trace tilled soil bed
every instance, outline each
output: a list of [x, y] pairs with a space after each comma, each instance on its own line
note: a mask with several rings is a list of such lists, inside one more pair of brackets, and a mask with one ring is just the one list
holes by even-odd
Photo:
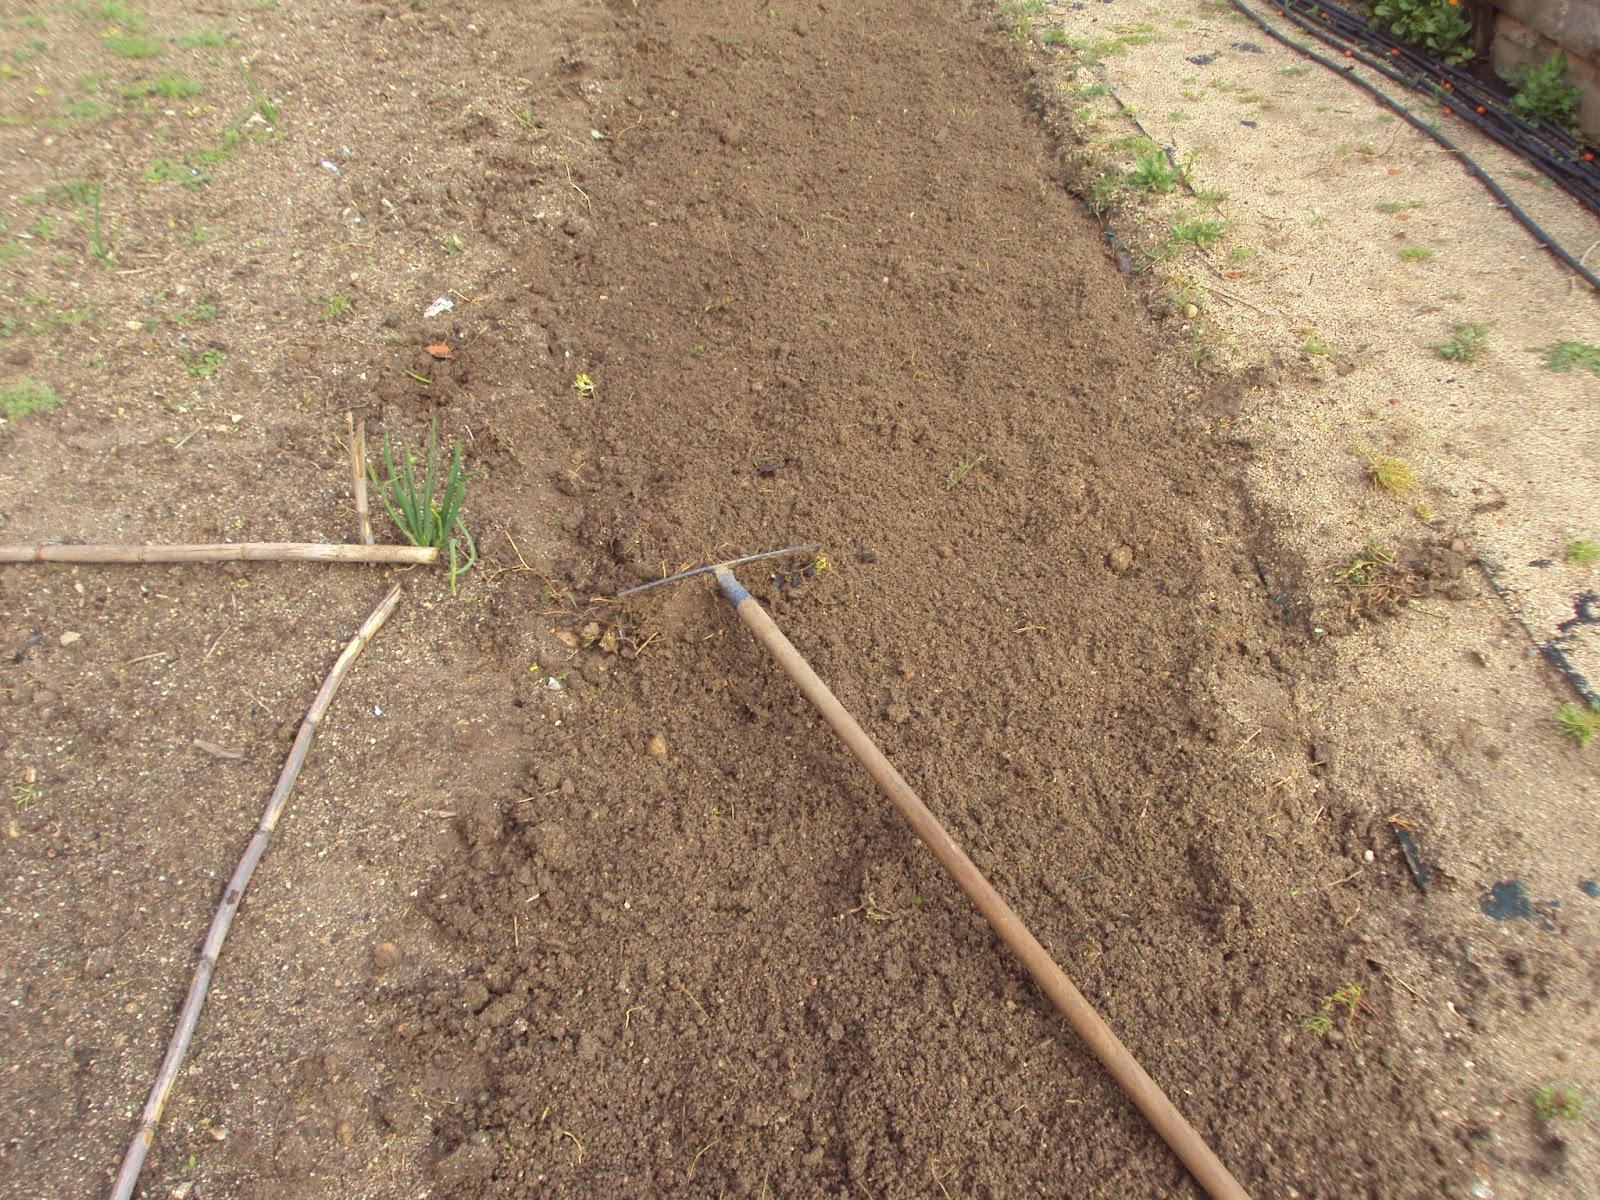
[[[459, 18], [376, 6], [249, 17], [278, 80], [314, 53], [306, 107], [352, 114], [249, 149], [261, 192], [304, 263], [264, 236], [238, 278], [258, 372], [231, 380], [204, 489], [182, 496], [186, 415], [149, 411], [154, 450], [86, 401], [16, 432], [9, 537], [126, 536], [158, 512], [189, 536], [268, 536], [336, 509], [344, 406], [415, 444], [432, 418], [467, 446], [482, 561], [455, 595], [425, 576], [352, 677], [243, 914], [147, 1175], [147, 1196], [748, 1197], [1190, 1197], [1195, 1186], [703, 580], [616, 605], [594, 599], [692, 563], [799, 542], [820, 542], [832, 568], [792, 586], [758, 569], [744, 579], [1170, 1095], [1257, 1196], [1465, 1196], [1470, 1158], [1387, 1016], [1391, 980], [1351, 922], [1412, 885], [1398, 862], [1369, 865], [1375, 800], [1283, 784], [1317, 776], [1324, 760], [1293, 714], [1305, 629], [1238, 488], [1243, 452], [1227, 435], [1237, 386], [1203, 378], [1147, 319], [1084, 207], [1064, 190], [1017, 51], [982, 11], [934, 0], [869, 5], [653, 0], [642, 4], [487, 5]], [[97, 1193], [153, 1070], [212, 904], [323, 662], [380, 592], [346, 574], [24, 573], [3, 574], [9, 624], [8, 765], [39, 761], [49, 809], [14, 814], [7, 997], [25, 1021], [0, 1181], [14, 1195]], [[333, 319], [281, 335], [262, 289], [339, 285], [349, 267], [365, 338]], [[71, 420], [71, 450], [115, 449], [99, 489], [79, 498], [42, 487], [49, 420]], [[173, 755], [224, 717], [253, 749], [242, 763]], [[106, 660], [60, 692], [72, 619]], [[151, 647], [170, 645], [183, 673], [146, 682]], [[89, 390], [115, 382], [60, 347]], [[428, 321], [416, 314], [447, 287], [455, 309]], [[190, 509], [247, 516], [212, 528]], [[229, 407], [250, 433], [224, 445]]]

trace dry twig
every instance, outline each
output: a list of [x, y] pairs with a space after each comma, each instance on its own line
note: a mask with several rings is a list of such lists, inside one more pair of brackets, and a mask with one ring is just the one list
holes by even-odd
[[331, 668], [304, 718], [286, 762], [257, 827], [226, 888], [203, 945], [197, 967], [175, 1031], [143, 1111], [137, 1131], [125, 1155], [111, 1194], [112, 1200], [130, 1200], [163, 1111], [196, 1028], [220, 951], [252, 876], [265, 851], [323, 717], [353, 662], [391, 614], [401, 594], [397, 583], [370, 614]]
[[353, 492], [359, 523], [362, 542], [369, 546], [375, 544], [370, 513], [367, 485], [367, 474], [365, 440], [365, 417], [358, 420], [353, 409], [347, 411], [351, 440], [351, 457]]
[[262, 542], [258, 543], [116, 545], [112, 544], [56, 544], [0, 545], [0, 563], [68, 562], [73, 563], [168, 563], [234, 561], [327, 561], [396, 564], [430, 564], [438, 561], [438, 548], [406, 545], [370, 545]]

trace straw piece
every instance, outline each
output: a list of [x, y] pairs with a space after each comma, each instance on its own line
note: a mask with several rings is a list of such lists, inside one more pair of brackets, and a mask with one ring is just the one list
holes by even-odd
[[365, 418], [357, 419], [353, 409], [347, 411], [351, 437], [351, 456], [353, 492], [359, 523], [362, 542], [369, 546], [375, 544], [369, 506], [365, 441]]
[[233, 561], [327, 561], [396, 564], [430, 564], [438, 561], [438, 548], [406, 545], [370, 545], [264, 542], [260, 543], [119, 545], [113, 544], [60, 544], [0, 545], [0, 563], [68, 562], [73, 563], [167, 563]]
[[137, 1131], [128, 1148], [111, 1193], [112, 1200], [128, 1200], [132, 1196], [166, 1102], [173, 1087], [201, 1013], [218, 956], [252, 875], [265, 851], [322, 719], [350, 666], [392, 613], [401, 593], [397, 583], [371, 613], [334, 663], [305, 716], [286, 762], [254, 834], [238, 864], [210, 926], [188, 994], [158, 1074], [143, 1111]]

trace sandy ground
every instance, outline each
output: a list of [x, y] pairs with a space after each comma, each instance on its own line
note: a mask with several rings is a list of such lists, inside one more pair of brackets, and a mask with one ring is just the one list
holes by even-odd
[[[1153, 264], [1156, 301], [1203, 358], [1253, 380], [1235, 427], [1256, 451], [1248, 486], [1297, 574], [1336, 609], [1327, 580], [1363, 544], [1461, 539], [1506, 586], [1504, 600], [1479, 578], [1470, 601], [1423, 600], [1401, 620], [1335, 637], [1327, 608], [1307, 619], [1325, 638], [1325, 673], [1298, 689], [1301, 711], [1336, 747], [1327, 787], [1357, 789], [1376, 816], [1412, 822], [1439, 871], [1427, 893], [1394, 911], [1357, 918], [1377, 943], [1402, 948], [1409, 929], [1454, 930], [1460, 959], [1411, 963], [1423, 987], [1410, 1014], [1414, 1052], [1443, 1061], [1456, 1083], [1438, 1101], [1481, 1130], [1483, 1195], [1571, 1195], [1574, 1179], [1600, 1177], [1592, 1118], [1553, 1150], [1527, 1116], [1529, 1094], [1564, 1079], [1595, 1095], [1600, 1059], [1593, 1037], [1594, 959], [1600, 912], [1579, 885], [1597, 874], [1597, 762], [1558, 739], [1551, 714], [1573, 695], [1534, 651], [1600, 582], [1600, 569], [1562, 562], [1563, 545], [1600, 527], [1600, 378], [1546, 371], [1532, 348], [1563, 340], [1600, 343], [1600, 298], [1535, 244], [1443, 150], [1346, 82], [1267, 37], [1225, 5], [1115, 1], [1058, 6], [1033, 36], [1054, 25], [1071, 40], [1044, 68], [1059, 102], [1073, 110], [1085, 160], [1132, 161], [1126, 138], [1145, 134], [1190, 168], [1193, 188], [1118, 210], [1111, 221], [1135, 248], [1168, 242], [1172, 223], [1215, 215], [1227, 225], [1221, 241]], [[1594, 250], [1600, 223], [1493, 145], [1412, 94], [1402, 102], [1435, 119], [1575, 255]], [[1550, 919], [1496, 924], [1480, 908], [1491, 887], [1518, 878]], [[1393, 455], [1414, 466], [1420, 486], [1398, 499], [1367, 487], [1363, 452]], [[1432, 351], [1459, 322], [1487, 325], [1488, 351], [1475, 362], [1447, 362]], [[1600, 679], [1600, 628], [1579, 625], [1567, 645], [1588, 680]], [[1505, 993], [1530, 970], [1562, 977], [1535, 1005], [1505, 1004]], [[1554, 1160], [1568, 1167], [1554, 1182], [1527, 1168]], [[1214, 210], [1205, 192], [1227, 193]]]

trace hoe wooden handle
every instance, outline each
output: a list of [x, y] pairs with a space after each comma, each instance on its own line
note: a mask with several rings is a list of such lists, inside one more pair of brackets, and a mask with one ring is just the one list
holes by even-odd
[[1245, 1190], [1152, 1079], [970, 859], [758, 603], [725, 567], [714, 572], [722, 591], [745, 624], [819, 712], [1026, 970], [1213, 1200], [1250, 1200]]

